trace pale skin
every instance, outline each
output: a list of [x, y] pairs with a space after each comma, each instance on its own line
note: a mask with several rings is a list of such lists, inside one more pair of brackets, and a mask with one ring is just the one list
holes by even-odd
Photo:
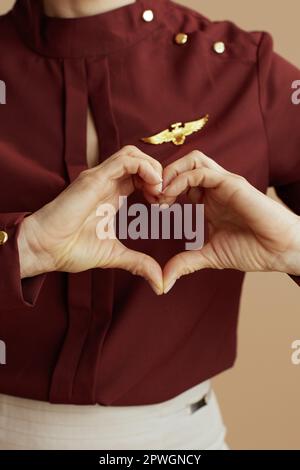
[[[25, 278], [52, 271], [79, 272], [95, 268], [121, 268], [145, 278], [157, 295], [169, 292], [180, 277], [204, 268], [224, 269], [229, 268], [244, 271], [279, 271], [300, 276], [300, 217], [282, 205], [264, 195], [243, 178], [227, 171], [197, 149], [163, 169], [160, 163], [134, 146], [126, 146], [99, 165], [99, 144], [90, 113], [87, 128], [87, 170], [53, 201], [25, 219], [21, 225], [18, 241], [21, 277]], [[205, 212], [210, 233], [208, 242], [201, 250], [179, 253], [162, 268], [152, 257], [128, 249], [117, 240], [99, 240], [96, 235], [96, 208], [102, 203], [111, 203], [116, 207], [119, 196], [129, 195], [136, 190], [141, 190], [148, 201], [172, 204], [180, 194], [186, 193], [192, 202], [205, 203]], [[53, 16], [68, 17], [85, 16], [100, 13], [132, 3], [135, 1], [77, 0], [44, 0], [46, 14]]]
[[127, 5], [135, 3], [135, 0], [43, 0], [44, 8], [46, 14], [50, 16], [60, 17], [65, 18], [72, 18], [88, 16], [99, 14], [117, 8]]

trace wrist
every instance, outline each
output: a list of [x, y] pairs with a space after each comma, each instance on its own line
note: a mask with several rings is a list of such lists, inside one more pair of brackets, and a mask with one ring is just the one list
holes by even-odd
[[31, 277], [48, 272], [55, 271], [55, 264], [51, 256], [45, 251], [40, 242], [39, 231], [38, 225], [34, 220], [34, 214], [25, 218], [21, 224], [18, 237], [18, 244], [21, 279]]
[[297, 215], [297, 220], [293, 227], [292, 243], [289, 250], [285, 253], [284, 260], [285, 267], [284, 272], [288, 273], [288, 274], [296, 276], [300, 276], [300, 217]]

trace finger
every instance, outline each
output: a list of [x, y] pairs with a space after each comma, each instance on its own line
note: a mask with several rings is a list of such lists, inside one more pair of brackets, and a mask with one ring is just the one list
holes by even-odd
[[[162, 190], [162, 177], [163, 169], [161, 164], [158, 160], [141, 151], [139, 148], [132, 145], [126, 145], [103, 164], [109, 164], [109, 161], [114, 162], [125, 156], [143, 159], [147, 161], [160, 176], [160, 183], [153, 185], [152, 182], [149, 186], [148, 191], [152, 194], [160, 194]], [[147, 183], [141, 180], [141, 184], [144, 184], [147, 188]], [[139, 176], [137, 175], [135, 179], [138, 180]]]
[[143, 191], [147, 200], [147, 193], [150, 197], [153, 196], [155, 197], [160, 195], [163, 189], [162, 176], [163, 172], [163, 168], [160, 162], [154, 158], [143, 152], [138, 148], [134, 146], [127, 146], [132, 150], [129, 150], [129, 155], [135, 158], [135, 157], [143, 158], [151, 164], [156, 172], [161, 176], [161, 182], [155, 185], [146, 183], [137, 175], [135, 178], [135, 183], [138, 188], [143, 190]]
[[201, 251], [186, 251], [178, 254], [169, 260], [165, 266], [163, 271], [164, 289], [164, 294], [168, 293], [172, 288], [180, 277], [193, 273], [202, 269], [210, 267], [208, 260], [203, 256]]
[[147, 160], [157, 171], [158, 172], [162, 172], [162, 166], [160, 162], [142, 151], [137, 147], [133, 145], [126, 145], [114, 154], [99, 165], [98, 166], [104, 166], [108, 165], [121, 157], [125, 155], [135, 158], [143, 158]]
[[132, 156], [141, 156], [139, 157], [143, 158], [149, 162], [158, 173], [162, 176], [163, 170], [163, 168], [160, 162], [154, 158], [141, 151], [141, 150], [137, 148], [138, 151], [136, 155], [135, 155], [134, 150]]
[[54, 209], [55, 219], [53, 223], [57, 220], [57, 222], [68, 215], [68, 220], [71, 221], [72, 226], [76, 227], [89, 215], [91, 210], [113, 193], [115, 188], [111, 185], [118, 181], [126, 186], [126, 195], [131, 194], [134, 190], [134, 184], [130, 185], [126, 184], [126, 178], [137, 175], [144, 181], [150, 185], [158, 185], [162, 183], [161, 176], [145, 158], [133, 158], [123, 154], [121, 158], [110, 160], [109, 164], [88, 170], [83, 171], [76, 180], [49, 205]]
[[122, 155], [120, 158], [115, 160], [111, 165], [106, 167], [102, 173], [104, 177], [110, 178], [116, 180], [129, 176], [138, 175], [144, 182], [153, 185], [159, 184], [163, 181], [161, 176], [146, 159], [138, 157], [133, 158], [127, 155]]
[[279, 238], [286, 239], [286, 234], [287, 220], [289, 220], [288, 225], [299, 219], [290, 209], [283, 210], [282, 204], [269, 197], [253, 186], [244, 178], [235, 174], [231, 174], [218, 189], [218, 198], [222, 197], [226, 205], [243, 220], [244, 224], [251, 228], [256, 235], [269, 240], [274, 239], [278, 243]]
[[180, 174], [189, 171], [197, 169], [203, 166], [221, 171], [227, 171], [223, 168], [212, 159], [201, 152], [197, 150], [194, 150], [191, 152], [167, 166], [163, 171], [163, 177], [164, 183], [163, 188], [167, 187], [173, 179], [177, 177]]
[[190, 188], [200, 187], [205, 189], [206, 188], [216, 188], [224, 181], [226, 177], [226, 173], [222, 173], [216, 170], [209, 168], [204, 167], [183, 173], [173, 179], [169, 185], [165, 188], [163, 192], [163, 196], [167, 198], [176, 198], [181, 194], [185, 192]]
[[158, 184], [149, 184], [144, 182], [139, 176], [140, 175], [135, 175], [134, 178], [134, 184], [135, 188], [142, 191], [148, 200], [147, 195], [152, 196], [155, 198], [159, 197], [161, 195], [163, 183], [161, 182]]
[[156, 197], [159, 197], [162, 193], [163, 186], [163, 182], [161, 180], [161, 182], [155, 185], [150, 185], [147, 183], [146, 182], [143, 186], [143, 189], [144, 193], [147, 193]]
[[180, 175], [173, 180], [163, 193], [168, 198], [175, 198], [186, 190], [187, 187], [193, 188], [199, 186], [203, 189], [213, 189], [216, 200], [232, 211], [232, 213], [239, 216], [245, 225], [252, 229], [257, 236], [270, 239], [278, 237], [279, 227], [285, 227], [287, 214], [291, 215], [285, 211], [282, 211], [282, 205], [267, 196], [253, 186], [242, 176], [231, 173], [227, 171], [223, 172], [210, 168], [203, 168], [185, 173]]
[[113, 267], [123, 269], [135, 275], [139, 275], [149, 282], [150, 285], [154, 291], [157, 295], [161, 295], [163, 292], [163, 286], [162, 271], [160, 265], [151, 257], [143, 253], [138, 252], [134, 250], [131, 250], [125, 247], [120, 243], [123, 248], [117, 258], [115, 262]]
[[147, 160], [153, 167], [157, 172], [162, 174], [163, 168], [160, 162], [139, 149], [138, 147], [131, 145], [126, 145], [121, 151], [130, 156], [140, 158], [138, 157], [143, 158]]
[[201, 188], [213, 190], [215, 200], [232, 211], [232, 213], [238, 215], [245, 225], [252, 229], [255, 234], [269, 240], [278, 239], [279, 228], [286, 226], [286, 217], [291, 217], [290, 212], [283, 211], [281, 204], [268, 197], [256, 188], [251, 185], [244, 177], [225, 171], [223, 172], [209, 168], [202, 167], [196, 170], [184, 173], [176, 177], [163, 192], [166, 200], [174, 198], [185, 191], [187, 187], [193, 187], [200, 186]]

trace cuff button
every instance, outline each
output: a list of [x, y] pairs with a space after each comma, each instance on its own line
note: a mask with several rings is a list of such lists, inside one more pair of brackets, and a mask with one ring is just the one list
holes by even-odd
[[8, 234], [4, 231], [0, 231], [0, 245], [4, 245], [8, 240]]

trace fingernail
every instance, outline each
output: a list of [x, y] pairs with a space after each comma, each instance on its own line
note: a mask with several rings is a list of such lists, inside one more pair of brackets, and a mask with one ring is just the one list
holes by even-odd
[[175, 284], [177, 279], [173, 280], [164, 288], [164, 294], [166, 294], [172, 289]]

